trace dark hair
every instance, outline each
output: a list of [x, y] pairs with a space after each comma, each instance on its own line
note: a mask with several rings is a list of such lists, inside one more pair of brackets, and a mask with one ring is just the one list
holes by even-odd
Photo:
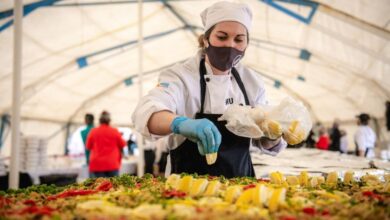
[[369, 119], [370, 121], [370, 117], [369, 115], [365, 113], [361, 113], [361, 114], [355, 117], [359, 118], [360, 123], [363, 125], [368, 125]]
[[[211, 33], [215, 27], [217, 25], [214, 25], [208, 29], [205, 33], [200, 35], [198, 38], [198, 46], [201, 50], [202, 48], [202, 52], [205, 52], [205, 46], [204, 42], [205, 38], [207, 41], [210, 37]], [[246, 30], [247, 34], [247, 42], [249, 45], [249, 34], [248, 30]]]
[[85, 123], [89, 125], [94, 123], [94, 115], [89, 113], [88, 112], [85, 116]]
[[99, 120], [100, 124], [109, 124], [110, 122], [110, 113], [106, 111], [103, 111], [100, 116]]

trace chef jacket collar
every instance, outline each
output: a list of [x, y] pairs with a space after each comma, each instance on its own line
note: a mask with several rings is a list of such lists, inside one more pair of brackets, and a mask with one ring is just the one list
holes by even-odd
[[[206, 62], [205, 61], [206, 75], [213, 75], [213, 72], [211, 66]], [[231, 70], [229, 70], [228, 74], [225, 76], [230, 76], [231, 74]]]

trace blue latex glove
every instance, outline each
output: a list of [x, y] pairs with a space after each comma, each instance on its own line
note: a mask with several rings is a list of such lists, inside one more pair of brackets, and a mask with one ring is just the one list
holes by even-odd
[[192, 119], [185, 117], [181, 116], [175, 118], [172, 122], [171, 126], [171, 130], [176, 134], [180, 134], [184, 136], [190, 140], [198, 144], [198, 149], [201, 155], [203, 155], [217, 152], [219, 147], [221, 143], [221, 135], [219, 131], [215, 125], [211, 121], [207, 119]]

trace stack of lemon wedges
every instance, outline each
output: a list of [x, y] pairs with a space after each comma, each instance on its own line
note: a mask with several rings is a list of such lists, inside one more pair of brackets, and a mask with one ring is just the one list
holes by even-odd
[[[276, 211], [280, 205], [282, 205], [285, 201], [286, 187], [267, 185], [263, 183], [253, 184], [249, 187], [244, 185], [230, 185], [221, 183], [219, 180], [212, 180], [210, 181], [205, 178], [195, 178], [189, 175], [186, 175], [181, 177], [177, 174], [173, 174], [166, 180], [166, 187], [169, 188], [179, 190], [192, 197], [222, 197], [225, 203], [234, 204], [241, 207], [245, 207], [249, 205], [253, 205], [263, 207], [267, 207], [271, 211]], [[282, 174], [279, 172], [279, 181]]]

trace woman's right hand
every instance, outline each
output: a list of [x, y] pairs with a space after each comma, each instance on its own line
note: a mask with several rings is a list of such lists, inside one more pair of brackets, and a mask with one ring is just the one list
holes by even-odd
[[202, 155], [209, 154], [217, 152], [219, 147], [221, 143], [221, 135], [218, 129], [210, 120], [206, 119], [192, 119], [180, 116], [175, 118], [172, 122], [171, 126], [170, 126], [173, 133], [183, 135], [191, 141], [197, 143], [199, 152]]

